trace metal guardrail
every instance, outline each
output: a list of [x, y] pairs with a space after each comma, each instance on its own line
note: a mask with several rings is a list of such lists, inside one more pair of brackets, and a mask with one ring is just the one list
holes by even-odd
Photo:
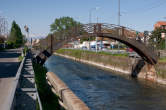
[[10, 97], [10, 101], [8, 106], [7, 109], [8, 110], [14, 110], [15, 102], [15, 95], [16, 91], [19, 86], [19, 81], [21, 73], [25, 59], [25, 57], [24, 57], [20, 65], [15, 78], [14, 82], [12, 88], [13, 86], [12, 92]]
[[36, 83], [35, 86], [37, 92], [36, 93], [39, 105], [40, 110], [44, 110], [42, 108], [42, 104], [40, 98], [37, 88]]
[[59, 79], [53, 72], [47, 72], [46, 77], [47, 80], [49, 85], [50, 85], [52, 90], [59, 98], [59, 102], [63, 108], [65, 108], [67, 110], [90, 110], [83, 101], [82, 101], [67, 87], [64, 82]]
[[[14, 101], [16, 101], [15, 97], [16, 99], [15, 93], [16, 95], [16, 91], [19, 87], [19, 82], [21, 74], [25, 60], [25, 57], [24, 57], [20, 65], [15, 78], [14, 82], [12, 88], [13, 86], [12, 92], [10, 98], [10, 102], [8, 102], [9, 104], [7, 108], [6, 106], [6, 110], [14, 110], [14, 109], [16, 102]], [[35, 85], [36, 93], [39, 105], [40, 110], [44, 110], [42, 108], [42, 104], [38, 93], [36, 83]]]

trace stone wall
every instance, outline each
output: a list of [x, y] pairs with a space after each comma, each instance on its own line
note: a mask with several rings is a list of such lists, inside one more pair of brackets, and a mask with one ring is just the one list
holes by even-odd
[[[161, 70], [158, 68], [161, 68], [161, 65], [159, 63], [156, 65], [152, 65], [145, 62], [142, 59], [138, 58], [132, 58], [121, 56], [102, 55], [98, 54], [88, 54], [85, 52], [81, 53], [81, 55], [77, 55], [77, 56], [73, 54], [69, 51], [65, 51], [67, 52], [60, 54], [62, 53], [54, 53], [54, 54], [71, 59], [75, 60], [76, 61], [80, 61], [84, 63], [93, 64], [91, 65], [98, 66], [104, 68], [110, 69], [119, 73], [123, 74], [127, 74], [133, 76], [133, 72], [137, 75], [133, 77], [136, 77], [148, 80], [155, 82], [157, 82], [161, 84], [166, 84], [166, 78], [161, 77], [158, 72], [160, 71], [163, 70], [163, 67]], [[163, 72], [162, 74], [164, 74]], [[160, 73], [161, 75], [161, 72]]]
[[53, 92], [55, 92], [55, 94], [59, 96], [60, 100], [60, 104], [67, 110], [90, 110], [83, 101], [78, 98], [68, 87], [61, 79], [52, 72], [47, 72], [46, 77], [47, 75], [47, 80], [50, 85], [52, 88]]

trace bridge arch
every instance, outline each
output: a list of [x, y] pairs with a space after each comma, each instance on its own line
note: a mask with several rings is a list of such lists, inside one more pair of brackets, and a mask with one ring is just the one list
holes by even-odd
[[121, 26], [112, 24], [108, 24], [102, 23], [104, 24], [98, 23], [94, 24], [89, 24], [87, 27], [87, 24], [85, 30], [89, 30], [89, 33], [93, 33], [95, 35], [93, 36], [108, 38], [113, 39], [125, 44], [129, 47], [131, 48], [137, 53], [147, 62], [148, 62], [148, 63], [153, 65], [157, 63], [158, 55], [157, 57], [157, 52], [156, 52], [142, 42], [137, 40], [136, 41], [136, 37], [140, 36], [139, 35], [139, 32], [126, 27]]
[[[125, 44], [129, 47], [131, 48], [137, 53], [147, 62], [152, 65], [156, 64], [158, 59], [157, 54], [156, 52], [143, 43], [138, 41], [135, 39], [137, 35], [136, 36], [136, 31], [133, 30], [126, 27], [116, 25], [112, 24], [98, 23], [92, 23], [88, 24], [82, 24], [82, 28], [81, 29], [77, 27], [78, 28], [71, 29], [71, 30], [73, 34], [68, 36], [68, 39], [64, 39], [58, 42], [54, 43], [56, 45], [53, 45], [53, 50], [56, 50], [60, 48], [65, 44], [73, 40], [70, 39], [75, 39], [80, 38], [93, 36], [98, 37], [108, 38], [113, 39]], [[77, 34], [81, 31], [83, 30], [84, 34], [80, 35], [81, 34]], [[48, 47], [47, 50], [51, 49], [52, 48]]]
[[134, 39], [130, 39], [125, 37], [117, 36], [112, 36], [111, 34], [107, 33], [101, 33], [96, 35], [100, 37], [108, 38], [119, 41], [120, 42], [127, 45], [127, 46], [131, 48], [138, 54], [147, 62], [151, 64], [156, 64], [157, 62], [157, 56], [155, 52], [151, 49], [146, 46], [145, 44]]

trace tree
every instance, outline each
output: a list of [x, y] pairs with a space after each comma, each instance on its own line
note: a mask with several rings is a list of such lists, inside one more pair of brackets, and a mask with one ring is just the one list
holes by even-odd
[[55, 19], [54, 24], [53, 22], [50, 26], [51, 30], [51, 32], [62, 32], [60, 31], [68, 30], [73, 27], [77, 25], [78, 24], [80, 24], [73, 19], [74, 18], [68, 17], [62, 17], [58, 19]]
[[18, 47], [19, 47], [23, 44], [24, 40], [24, 37], [18, 24], [16, 24], [15, 20], [14, 22], [13, 20], [11, 29], [10, 34], [8, 40], [8, 44], [12, 45], [17, 48]]
[[73, 18], [69, 17], [62, 17], [60, 18], [55, 19], [55, 20], [50, 26], [50, 31], [53, 32], [53, 33], [56, 37], [56, 39], [64, 39], [70, 37], [77, 32], [78, 35], [78, 33], [81, 34], [81, 31], [84, 29], [81, 29], [82, 27], [81, 23], [74, 20]]
[[158, 49], [164, 49], [165, 45], [165, 39], [161, 38], [161, 33], [166, 33], [166, 29], [158, 28], [156, 28], [153, 32], [152, 30], [152, 35], [150, 37], [149, 41], [151, 44], [152, 45], [156, 47]]

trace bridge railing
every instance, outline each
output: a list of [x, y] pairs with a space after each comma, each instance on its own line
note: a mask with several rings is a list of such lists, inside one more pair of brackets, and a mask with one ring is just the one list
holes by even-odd
[[[62, 34], [60, 36], [61, 39], [55, 43], [53, 43], [57, 45], [52, 49], [57, 49], [61, 47], [66, 43], [70, 42], [71, 41], [75, 41], [73, 40], [77, 38], [78, 35], [80, 38], [84, 35], [85, 35], [90, 38], [91, 37], [105, 37], [102, 35], [104, 35], [108, 36], [109, 33], [109, 39], [110, 38], [114, 38], [114, 40], [117, 40], [123, 43], [129, 44], [128, 40], [129, 41], [133, 43], [131, 45], [127, 45], [131, 47], [131, 48], [135, 47], [135, 51], [139, 50], [138, 49], [135, 45], [134, 47], [134, 42], [135, 42], [140, 45], [144, 45], [140, 47], [145, 47], [149, 52], [155, 54], [155, 55], [152, 56], [155, 60], [157, 55], [154, 53], [156, 53], [155, 48], [152, 48], [154, 47], [150, 45], [146, 46], [142, 40], [141, 42], [141, 38], [145, 37], [144, 36], [144, 34], [140, 32], [136, 31], [126, 27], [112, 24], [102, 23], [90, 23], [88, 24], [83, 24], [79, 27], [74, 27], [66, 31], [62, 32]], [[138, 52], [142, 54], [145, 52], [140, 51], [142, 52]]]
[[101, 23], [89, 23], [91, 24], [87, 24], [83, 25], [83, 29], [88, 33], [108, 33], [113, 35], [114, 36], [120, 36], [125, 37], [123, 36], [130, 38], [135, 38], [136, 36], [140, 36], [144, 35], [140, 32], [134, 30], [127, 27], [117, 25], [113, 24]]

